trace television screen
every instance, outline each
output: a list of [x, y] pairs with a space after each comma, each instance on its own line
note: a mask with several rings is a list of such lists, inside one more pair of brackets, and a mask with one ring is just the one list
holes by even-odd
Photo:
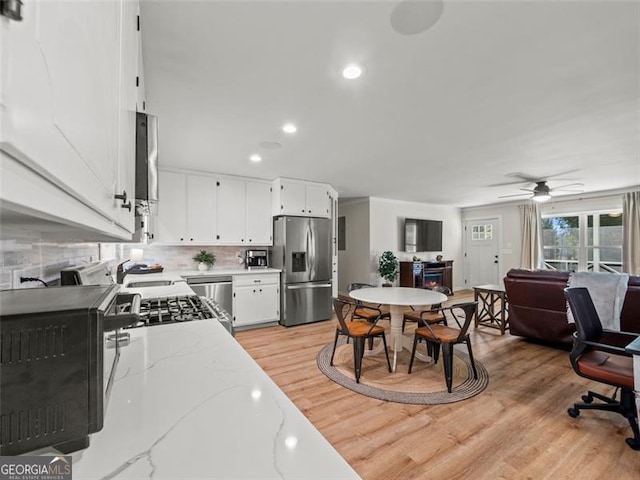
[[421, 252], [435, 252], [442, 251], [442, 221], [434, 220], [411, 219], [407, 218], [404, 225], [404, 235], [405, 251], [410, 253]]

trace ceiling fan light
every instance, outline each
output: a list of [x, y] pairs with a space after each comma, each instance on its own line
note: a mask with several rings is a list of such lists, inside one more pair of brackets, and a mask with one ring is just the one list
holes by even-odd
[[550, 198], [551, 200], [551, 195], [546, 193], [543, 193], [539, 194], [535, 194], [530, 198], [533, 200], [540, 203], [548, 201]]

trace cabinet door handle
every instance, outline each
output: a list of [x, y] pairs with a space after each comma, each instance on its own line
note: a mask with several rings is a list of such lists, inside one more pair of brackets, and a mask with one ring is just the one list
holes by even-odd
[[116, 194], [115, 193], [114, 198], [118, 200], [121, 200], [122, 202], [121, 208], [126, 209], [130, 212], [131, 212], [132, 206], [131, 201], [127, 202], [127, 194], [125, 190], [124, 192], [124, 189], [122, 194]]

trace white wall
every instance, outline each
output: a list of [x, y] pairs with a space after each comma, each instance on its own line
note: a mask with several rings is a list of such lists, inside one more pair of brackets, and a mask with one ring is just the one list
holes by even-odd
[[[478, 207], [474, 207], [462, 209], [462, 221], [475, 219], [496, 217], [501, 219], [501, 260], [500, 267], [501, 277], [505, 276], [507, 271], [513, 268], [520, 268], [521, 248], [521, 233], [520, 216], [518, 205], [523, 202], [518, 203], [500, 204]], [[595, 194], [557, 198], [540, 205], [540, 211], [542, 215], [555, 215], [568, 214], [586, 211], [602, 211], [622, 209], [622, 191], [617, 191], [613, 193], [609, 192], [599, 195]]]
[[346, 242], [346, 250], [338, 252], [338, 292], [346, 293], [347, 284], [355, 282], [368, 282], [370, 277], [369, 266], [370, 262], [369, 255], [370, 227], [369, 198], [348, 201], [339, 201], [338, 208], [338, 217], [345, 216]]
[[[378, 256], [386, 250], [391, 250], [402, 261], [411, 261], [414, 254], [423, 260], [433, 260], [440, 253], [446, 260], [453, 260], [453, 290], [464, 289], [464, 279], [462, 273], [462, 233], [461, 212], [459, 208], [449, 206], [391, 200], [371, 197], [370, 202], [370, 278], [372, 283], [379, 285], [383, 282], [377, 272]], [[443, 221], [443, 252], [425, 252], [409, 253], [403, 252], [403, 227], [405, 218], [413, 218]]]

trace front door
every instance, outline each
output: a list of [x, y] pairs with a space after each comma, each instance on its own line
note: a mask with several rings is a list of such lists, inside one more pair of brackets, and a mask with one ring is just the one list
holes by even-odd
[[466, 288], [471, 288], [475, 286], [489, 284], [500, 284], [499, 271], [499, 220], [495, 218], [466, 220], [464, 224], [465, 232], [465, 284]]

